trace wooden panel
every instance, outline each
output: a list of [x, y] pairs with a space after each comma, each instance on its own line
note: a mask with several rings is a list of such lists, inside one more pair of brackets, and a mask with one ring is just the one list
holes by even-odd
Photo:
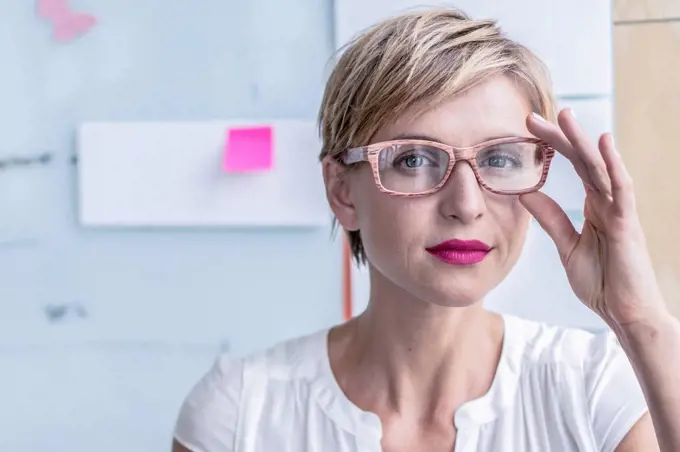
[[680, 22], [628, 25], [615, 26], [615, 122], [617, 142], [635, 182], [638, 205], [658, 274], [667, 301], [676, 315], [680, 313], [680, 242], [677, 231], [680, 227], [680, 147], [679, 143], [680, 103], [680, 61]]
[[653, 20], [675, 18], [680, 18], [680, 0], [614, 0], [613, 4], [614, 10], [614, 21], [630, 21]]

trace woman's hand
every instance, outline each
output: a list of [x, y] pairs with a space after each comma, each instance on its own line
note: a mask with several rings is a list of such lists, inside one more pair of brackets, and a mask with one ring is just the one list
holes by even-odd
[[585, 222], [581, 234], [576, 231], [568, 217], [556, 202], [540, 191], [521, 196], [520, 201], [535, 218], [555, 243], [573, 291], [582, 302], [596, 313], [611, 327], [617, 329], [664, 314], [666, 309], [656, 279], [637, 212], [631, 179], [609, 133], [602, 135], [598, 144], [592, 143], [570, 110], [563, 110], [558, 117], [559, 127], [533, 115], [527, 119], [528, 131], [550, 144], [570, 161], [583, 181], [586, 191], [584, 210]]
[[565, 212], [547, 194], [536, 192], [521, 196], [520, 200], [537, 220], [555, 243], [572, 288], [579, 299], [596, 313], [612, 328], [632, 365], [643, 390], [650, 411], [653, 427], [643, 417], [616, 450], [658, 450], [655, 441], [663, 452], [680, 450], [680, 395], [680, 323], [667, 312], [655, 276], [636, 208], [631, 179], [609, 134], [602, 135], [597, 145], [591, 142], [570, 111], [565, 109], [558, 117], [559, 127], [533, 116], [527, 119], [529, 131], [550, 144], [571, 162], [587, 188], [584, 208], [585, 224], [580, 234], [575, 230]]

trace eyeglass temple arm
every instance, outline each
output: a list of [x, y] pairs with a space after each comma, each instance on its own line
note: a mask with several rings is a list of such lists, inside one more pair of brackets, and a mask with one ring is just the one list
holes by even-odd
[[346, 164], [352, 164], [362, 162], [367, 160], [367, 153], [365, 147], [359, 147], [357, 148], [352, 148], [347, 150], [344, 155], [342, 161]]

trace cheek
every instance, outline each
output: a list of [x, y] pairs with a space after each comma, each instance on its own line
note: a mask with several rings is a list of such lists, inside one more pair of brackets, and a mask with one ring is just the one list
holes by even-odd
[[487, 204], [489, 213], [492, 217], [499, 232], [502, 236], [507, 248], [506, 252], [510, 255], [518, 255], [521, 250], [526, 238], [530, 223], [530, 214], [519, 201], [519, 196], [503, 196], [497, 195], [488, 200]]
[[423, 226], [419, 222], [429, 217], [419, 204], [410, 199], [392, 196], [381, 193], [370, 191], [357, 203], [357, 217], [363, 243], [369, 257], [375, 265], [389, 255], [391, 260], [404, 254], [414, 240], [423, 237], [418, 232], [423, 230]]

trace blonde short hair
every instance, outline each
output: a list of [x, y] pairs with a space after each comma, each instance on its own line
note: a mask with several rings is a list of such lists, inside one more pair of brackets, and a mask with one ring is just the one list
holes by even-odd
[[[407, 110], [416, 105], [426, 105], [431, 108], [495, 75], [504, 74], [510, 76], [524, 89], [534, 111], [547, 119], [554, 120], [555, 106], [550, 79], [543, 63], [527, 48], [506, 37], [495, 21], [473, 19], [457, 9], [439, 8], [410, 12], [396, 16], [375, 25], [362, 33], [341, 49], [342, 53], [327, 82], [319, 114], [319, 126], [323, 144], [320, 158], [340, 156], [346, 149], [369, 144], [371, 139], [381, 127], [394, 121]], [[348, 231], [353, 256], [358, 263], [366, 263], [366, 256], [359, 231]]]

